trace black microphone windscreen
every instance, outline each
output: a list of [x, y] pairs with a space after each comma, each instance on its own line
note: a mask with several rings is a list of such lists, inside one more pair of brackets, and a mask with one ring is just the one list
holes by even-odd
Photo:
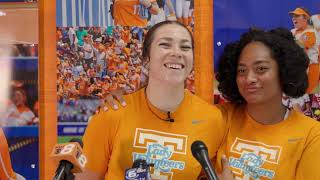
[[147, 164], [146, 160], [138, 159], [136, 159], [133, 163], [132, 168], [147, 168], [148, 165]]
[[211, 180], [218, 180], [218, 178], [213, 168], [208, 155], [208, 149], [204, 143], [203, 142], [198, 140], [199, 141], [194, 141], [191, 146], [192, 155], [193, 155], [195, 159], [199, 162], [207, 176], [208, 179]]
[[68, 142], [75, 142], [80, 143], [78, 144], [82, 147], [80, 148], [83, 148], [83, 143], [81, 139], [77, 138], [73, 138]]
[[207, 152], [208, 150], [205, 144], [201, 141], [197, 140], [198, 141], [194, 141], [191, 146], [191, 150], [194, 157], [196, 154], [197, 153], [201, 150], [205, 150]]

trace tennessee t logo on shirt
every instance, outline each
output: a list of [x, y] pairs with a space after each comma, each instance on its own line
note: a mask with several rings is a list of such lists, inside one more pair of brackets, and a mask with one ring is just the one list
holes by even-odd
[[133, 161], [137, 159], [142, 159], [146, 160], [148, 164], [154, 164], [154, 174], [167, 177], [167, 179], [171, 179], [173, 175], [172, 169], [181, 170], [181, 171], [185, 169], [185, 162], [173, 159], [172, 156], [174, 153], [186, 155], [187, 141], [187, 136], [181, 135], [152, 130], [139, 128], [136, 128], [134, 143], [134, 148], [139, 148], [146, 149], [145, 153], [141, 153], [133, 152]]
[[282, 148], [279, 146], [273, 146], [265, 144], [261, 142], [245, 140], [237, 137], [231, 147], [230, 154], [229, 162], [229, 166], [232, 167], [232, 171], [239, 177], [243, 179], [259, 179], [262, 177], [269, 179], [273, 179], [276, 173], [271, 169], [265, 168], [265, 164], [269, 163], [274, 164], [278, 164], [280, 157]]

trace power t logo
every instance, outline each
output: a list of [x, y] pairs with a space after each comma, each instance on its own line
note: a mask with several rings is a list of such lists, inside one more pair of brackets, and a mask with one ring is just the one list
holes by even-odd
[[[251, 180], [249, 179], [260, 180], [261, 178], [266, 179], [273, 179], [276, 173], [272, 170], [263, 168], [263, 165], [267, 163], [278, 164], [280, 158], [281, 152], [281, 146], [273, 146], [267, 145], [263, 143], [255, 141], [250, 141], [238, 138], [234, 142], [231, 147], [231, 151], [229, 161], [229, 166], [232, 167], [233, 172], [236, 174], [236, 179]], [[235, 155], [236, 157], [231, 156]]]
[[187, 141], [187, 136], [181, 135], [152, 130], [147, 129], [137, 128], [136, 130], [134, 143], [133, 147], [138, 148], [146, 149], [146, 153], [139, 153], [133, 152], [133, 161], [137, 159], [146, 159], [147, 163], [154, 164], [154, 175], [158, 176], [165, 179], [172, 179], [173, 175], [172, 169], [180, 170], [184, 170], [185, 166], [185, 162], [181, 161], [176, 161], [172, 159], [172, 154], [179, 154], [186, 155]]

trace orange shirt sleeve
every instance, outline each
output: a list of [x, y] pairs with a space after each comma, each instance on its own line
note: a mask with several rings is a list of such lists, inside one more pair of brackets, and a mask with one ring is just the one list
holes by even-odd
[[86, 157], [87, 157], [87, 161], [86, 168], [100, 175], [105, 176], [108, 170], [109, 161], [111, 156], [114, 143], [114, 139], [116, 135], [117, 129], [118, 121], [112, 118], [112, 111], [108, 112], [103, 111], [98, 114], [93, 116], [89, 123], [87, 127], [83, 138], [84, 146], [83, 150]]
[[315, 163], [320, 161], [320, 126], [318, 123], [312, 130], [309, 135], [306, 143], [306, 147], [304, 150], [304, 152], [301, 157], [299, 164], [297, 168], [296, 177], [295, 179], [299, 180], [308, 179], [320, 179], [320, 173], [318, 169], [318, 167]]
[[2, 180], [6, 180], [10, 178], [11, 178], [15, 179], [16, 177], [15, 173], [12, 168], [11, 161], [10, 157], [9, 150], [6, 138], [2, 129], [0, 128], [0, 165], [0, 179]]

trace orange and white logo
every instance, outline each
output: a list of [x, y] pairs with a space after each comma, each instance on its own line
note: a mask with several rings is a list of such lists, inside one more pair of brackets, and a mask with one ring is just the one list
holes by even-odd
[[136, 130], [134, 142], [133, 147], [137, 148], [146, 149], [146, 153], [141, 153], [133, 152], [133, 161], [137, 159], [142, 159], [146, 160], [150, 164], [154, 164], [154, 170], [153, 175], [159, 177], [162, 179], [172, 179], [173, 175], [172, 169], [180, 170], [184, 170], [185, 166], [185, 161], [177, 161], [171, 158], [173, 154], [177, 154], [186, 155], [187, 145], [187, 136], [183, 135], [176, 134], [146, 129], [138, 128]]
[[[236, 179], [241, 179], [246, 180], [253, 179], [257, 180], [263, 177], [269, 179], [273, 179], [276, 173], [272, 170], [263, 168], [264, 163], [278, 164], [280, 158], [282, 147], [280, 146], [276, 146], [268, 145], [264, 143], [256, 141], [244, 140], [245, 139], [236, 138], [232, 145], [230, 150], [231, 154], [229, 158], [229, 166], [232, 167], [233, 173], [237, 175]], [[232, 155], [238, 156], [234, 158]]]

